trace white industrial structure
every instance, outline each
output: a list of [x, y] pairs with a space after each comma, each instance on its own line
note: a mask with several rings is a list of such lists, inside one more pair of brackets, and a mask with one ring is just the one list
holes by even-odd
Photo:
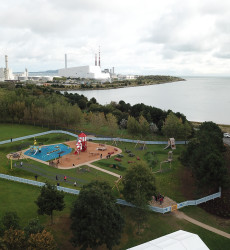
[[58, 71], [58, 75], [63, 77], [72, 78], [83, 78], [105, 80], [110, 79], [110, 74], [108, 73], [103, 73], [101, 70], [100, 66], [80, 66], [78, 67], [74, 67], [61, 69]]
[[156, 239], [137, 246], [128, 249], [133, 250], [209, 250], [209, 249], [196, 233], [195, 234], [181, 230], [175, 232], [161, 237]]
[[[105, 71], [102, 71], [101, 68], [100, 53], [100, 49], [99, 47], [99, 52], [98, 61], [97, 58], [97, 54], [95, 54], [95, 65], [93, 66], [88, 66], [90, 65], [85, 66], [73, 67], [68, 68], [67, 65], [67, 54], [65, 54], [65, 68], [61, 69], [58, 70], [58, 74], [60, 77], [75, 78], [97, 79], [100, 80], [110, 80], [112, 71], [110, 73], [109, 70]], [[114, 67], [113, 69], [113, 75], [114, 73]]]
[[14, 76], [11, 69], [9, 69], [8, 64], [8, 57], [9, 56], [5, 55], [5, 68], [0, 68], [0, 81], [10, 80], [14, 80]]

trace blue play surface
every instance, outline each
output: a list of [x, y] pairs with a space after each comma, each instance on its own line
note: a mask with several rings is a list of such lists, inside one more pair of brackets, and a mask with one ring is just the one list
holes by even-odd
[[37, 148], [41, 147], [41, 152], [37, 151], [39, 150], [35, 150], [35, 151], [30, 149], [25, 152], [24, 154], [37, 159], [44, 161], [49, 161], [54, 159], [59, 158], [59, 155], [62, 156], [70, 153], [72, 150], [71, 148], [63, 144], [54, 144], [56, 145], [40, 146], [36, 146]]

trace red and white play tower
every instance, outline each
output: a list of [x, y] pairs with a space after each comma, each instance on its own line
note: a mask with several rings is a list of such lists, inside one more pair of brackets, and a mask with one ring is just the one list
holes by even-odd
[[85, 135], [82, 131], [78, 136], [78, 140], [76, 144], [76, 149], [75, 154], [80, 154], [80, 152], [83, 152], [87, 150], [87, 138], [86, 133]]

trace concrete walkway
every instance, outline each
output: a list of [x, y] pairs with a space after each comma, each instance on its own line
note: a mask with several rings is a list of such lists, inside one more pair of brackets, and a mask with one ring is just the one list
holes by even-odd
[[86, 165], [93, 168], [106, 173], [114, 176], [118, 178], [120, 178], [120, 175], [119, 175], [115, 173], [101, 168], [91, 164], [92, 163], [87, 163], [83, 165]]
[[205, 229], [222, 236], [226, 238], [230, 239], [230, 234], [213, 227], [212, 227], [208, 225], [198, 221], [186, 215], [182, 212], [177, 210], [178, 211], [173, 212], [176, 217], [180, 219], [185, 219], [187, 221]]

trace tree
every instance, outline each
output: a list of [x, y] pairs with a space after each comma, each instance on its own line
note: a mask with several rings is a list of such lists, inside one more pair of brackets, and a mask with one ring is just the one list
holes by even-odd
[[147, 165], [142, 162], [140, 162], [130, 168], [124, 178], [123, 183], [124, 187], [122, 192], [126, 201], [130, 202], [137, 207], [133, 209], [134, 216], [133, 217], [136, 221], [138, 228], [138, 233], [140, 233], [140, 228], [142, 223], [146, 220], [147, 216], [148, 204], [156, 190], [155, 183], [155, 178], [153, 174]]
[[94, 181], [86, 185], [82, 188], [78, 198], [75, 202], [72, 209], [71, 216], [72, 222], [71, 227], [73, 234], [71, 241], [74, 246], [78, 246], [83, 247], [80, 249], [85, 249], [88, 247], [95, 249], [102, 244], [106, 244], [107, 248], [112, 249], [113, 246], [119, 243], [124, 223], [123, 219], [120, 213], [119, 208], [114, 197], [113, 196], [111, 187], [105, 182]]
[[41, 233], [44, 229], [44, 228], [40, 223], [38, 219], [39, 218], [35, 218], [35, 219], [30, 220], [28, 224], [24, 229], [24, 230], [26, 237], [28, 237], [32, 234], [34, 234]]
[[18, 229], [20, 228], [19, 223], [19, 218], [16, 212], [14, 212], [8, 211], [10, 212], [6, 212], [2, 218], [1, 223], [2, 221], [3, 229], [6, 230], [7, 230], [11, 228], [14, 229]]
[[64, 201], [64, 194], [62, 191], [58, 191], [56, 187], [55, 186], [48, 183], [46, 183], [42, 188], [40, 194], [35, 202], [37, 204], [38, 208], [38, 214], [42, 215], [45, 214], [51, 216], [51, 224], [53, 224], [53, 211], [61, 211], [63, 210], [65, 206]]
[[227, 177], [227, 170], [225, 162], [224, 164], [223, 151], [224, 147], [222, 137], [222, 133], [218, 126], [212, 122], [206, 122], [201, 125], [199, 130], [196, 132], [195, 137], [190, 141], [185, 150], [182, 154], [181, 159], [184, 165], [189, 166], [192, 170], [196, 178], [198, 185], [203, 188], [211, 190], [212, 188], [216, 189], [219, 185], [224, 186], [227, 182], [226, 175]]
[[134, 117], [130, 116], [128, 117], [127, 128], [129, 133], [132, 134], [138, 134], [140, 131], [140, 125], [136, 119]]
[[113, 114], [110, 113], [106, 115], [107, 120], [107, 124], [111, 133], [112, 137], [114, 134], [118, 129], [117, 119], [116, 118]]
[[183, 135], [185, 139], [186, 142], [188, 138], [190, 136], [191, 136], [193, 128], [192, 130], [192, 128], [191, 124], [186, 120], [183, 125]]
[[57, 246], [54, 240], [53, 235], [45, 230], [42, 231], [42, 232], [34, 234], [31, 234], [28, 240], [28, 250], [36, 249], [37, 250], [44, 250], [44, 249], [48, 250], [52, 250], [56, 249]]
[[4, 246], [5, 244], [6, 249], [10, 249], [21, 250], [26, 249], [26, 238], [24, 232], [21, 230], [10, 228], [4, 232], [3, 241]]
[[141, 115], [139, 119], [140, 129], [141, 134], [144, 136], [148, 134], [149, 132], [149, 124], [145, 118], [143, 118], [145, 117]]
[[170, 112], [167, 117], [163, 126], [162, 129], [163, 134], [168, 137], [168, 138], [173, 137], [177, 138], [181, 136], [183, 132], [182, 120], [181, 120], [172, 112]]

